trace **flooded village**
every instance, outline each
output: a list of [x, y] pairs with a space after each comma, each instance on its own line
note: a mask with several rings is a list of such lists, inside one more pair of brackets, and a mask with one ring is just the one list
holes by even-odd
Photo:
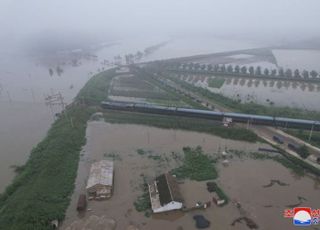
[[[210, 221], [210, 229], [272, 229], [278, 226], [287, 229], [296, 229], [287, 227], [289, 220], [282, 217], [284, 209], [297, 204], [304, 206], [313, 206], [320, 205], [318, 197], [320, 188], [320, 181], [309, 175], [301, 177], [272, 159], [258, 159], [248, 156], [241, 156], [241, 152], [245, 153], [256, 152], [259, 147], [268, 147], [267, 143], [250, 143], [223, 139], [216, 136], [187, 131], [161, 129], [138, 125], [110, 124], [103, 121], [90, 121], [87, 131], [87, 143], [81, 155], [76, 182], [76, 188], [66, 215], [66, 219], [63, 226], [70, 226], [65, 229], [80, 229], [75, 227], [79, 221], [85, 222], [91, 215], [112, 219], [105, 223], [115, 223], [108, 229], [161, 229], [165, 227], [171, 229], [195, 229], [196, 224], [193, 216], [200, 215]], [[151, 206], [140, 212], [136, 210], [135, 203], [142, 199], [140, 202], [149, 202], [149, 195], [144, 183], [154, 183], [155, 178], [183, 164], [183, 149], [187, 146], [194, 148], [201, 146], [202, 151], [215, 161], [219, 176], [215, 181], [224, 191], [228, 197], [228, 204], [221, 206], [214, 202], [215, 194], [207, 190], [207, 181], [199, 181], [187, 179], [179, 180], [177, 185], [182, 198], [183, 207], [176, 211], [157, 213], [152, 213]], [[85, 214], [76, 211], [79, 194], [86, 193], [86, 187], [91, 165], [105, 159], [114, 161], [114, 181], [113, 194], [110, 199], [102, 201], [89, 200]], [[244, 217], [256, 224], [248, 228], [248, 223]], [[281, 183], [271, 183], [276, 180]], [[301, 187], [305, 188], [303, 193]], [[268, 153], [258, 153], [263, 155]]]
[[231, 230], [288, 230], [301, 229], [320, 230], [320, 52], [318, 15], [320, 4], [317, 0], [300, 1], [252, 0], [156, 1], [36, 1], [21, 2], [4, 0], [0, 4], [0, 163], [0, 230]]

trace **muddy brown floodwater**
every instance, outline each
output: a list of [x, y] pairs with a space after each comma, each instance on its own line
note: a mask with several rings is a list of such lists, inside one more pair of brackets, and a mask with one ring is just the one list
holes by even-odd
[[[234, 220], [244, 215], [254, 220], [258, 225], [260, 229], [296, 229], [291, 225], [292, 220], [282, 218], [283, 211], [288, 205], [297, 204], [303, 196], [302, 206], [320, 207], [319, 191], [320, 193], [319, 182], [307, 176], [300, 178], [292, 174], [291, 171], [276, 162], [269, 160], [242, 159], [235, 157], [231, 158], [229, 166], [225, 167], [221, 163], [217, 163], [219, 174], [218, 183], [230, 198], [229, 204], [223, 207], [212, 206], [205, 210], [197, 210], [186, 213], [177, 212], [158, 215], [153, 215], [149, 218], [136, 211], [133, 204], [136, 199], [142, 192], [140, 186], [143, 182], [143, 175], [149, 180], [160, 174], [178, 166], [182, 163], [172, 158], [172, 152], [182, 155], [182, 147], [187, 146], [193, 147], [200, 145], [206, 154], [213, 155], [218, 154], [219, 150], [225, 148], [249, 151], [255, 151], [259, 147], [268, 145], [260, 143], [255, 144], [224, 139], [211, 135], [188, 131], [162, 129], [138, 125], [111, 124], [100, 121], [93, 121], [88, 123], [87, 134], [87, 143], [81, 154], [76, 182], [76, 186], [71, 203], [67, 211], [65, 221], [60, 229], [64, 229], [74, 221], [87, 218], [91, 215], [106, 216], [117, 221], [117, 229], [122, 230], [133, 224], [140, 229], [151, 230], [169, 229], [175, 230], [180, 228], [186, 230], [196, 229], [192, 215], [203, 214], [211, 223], [210, 229], [233, 229], [237, 230], [250, 229], [243, 223], [231, 224]], [[85, 188], [90, 166], [93, 161], [104, 159], [111, 155], [115, 155], [115, 176], [114, 193], [111, 199], [104, 201], [89, 201], [88, 209], [84, 215], [79, 216], [76, 210], [76, 203], [80, 193], [85, 193]], [[186, 180], [180, 187], [182, 194], [186, 201], [187, 206], [193, 205], [198, 201], [205, 202], [211, 200], [212, 196], [206, 189], [205, 182], [199, 182]], [[137, 153], [136, 149], [143, 149], [153, 155], [160, 155], [163, 160], [156, 160]], [[241, 210], [234, 206], [234, 201], [241, 202]], [[265, 186], [277, 180], [283, 183], [275, 183], [271, 186]]]

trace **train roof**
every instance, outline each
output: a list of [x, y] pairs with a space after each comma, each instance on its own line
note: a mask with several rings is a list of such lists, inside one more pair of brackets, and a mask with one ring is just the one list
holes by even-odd
[[227, 117], [234, 118], [243, 118], [259, 120], [266, 120], [280, 122], [286, 122], [311, 125], [313, 124], [316, 125], [320, 125], [320, 121], [315, 120], [297, 119], [293, 118], [277, 117], [260, 115], [248, 114], [241, 113], [227, 112], [221, 112], [206, 110], [198, 109], [186, 108], [170, 107], [157, 105], [146, 103], [135, 103], [131, 102], [113, 101], [103, 101], [101, 104], [120, 106], [134, 106], [140, 108], [151, 108], [155, 109], [172, 111], [185, 112], [202, 114], [209, 115], [214, 115]]

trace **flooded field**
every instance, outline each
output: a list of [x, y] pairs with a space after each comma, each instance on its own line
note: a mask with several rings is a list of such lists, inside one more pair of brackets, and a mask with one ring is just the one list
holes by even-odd
[[[243, 42], [229, 41], [222, 39], [218, 39], [206, 38], [205, 41], [211, 44], [224, 44], [224, 46], [212, 46], [209, 50], [203, 42], [203, 38], [196, 38], [192, 40], [178, 38], [174, 40], [163, 36], [155, 36], [157, 37], [121, 39], [114, 44], [95, 51], [93, 56], [89, 58], [80, 58], [75, 61], [72, 55], [67, 57], [58, 55], [40, 57], [36, 56], [30, 57], [17, 51], [11, 52], [11, 50], [0, 54], [0, 102], [2, 106], [0, 113], [0, 127], [7, 127], [8, 120], [19, 115], [19, 121], [17, 124], [23, 123], [36, 124], [33, 128], [39, 130], [39, 132], [30, 132], [18, 125], [7, 128], [5, 132], [1, 130], [0, 142], [2, 147], [2, 151], [0, 158], [3, 165], [1, 177], [6, 178], [0, 180], [0, 193], [14, 176], [13, 172], [9, 165], [14, 164], [23, 164], [27, 158], [31, 148], [39, 142], [44, 136], [50, 125], [53, 120], [53, 114], [61, 110], [61, 106], [53, 106], [53, 113], [45, 104], [45, 97], [59, 92], [62, 94], [65, 103], [70, 103], [90, 77], [96, 73], [111, 67], [115, 57], [121, 54], [123, 62], [126, 54], [134, 54], [139, 51], [143, 52], [145, 48], [164, 41], [170, 41], [166, 45], [144, 57], [143, 61], [168, 58], [172, 57], [219, 51], [224, 50], [247, 48], [259, 46], [256, 44], [248, 44]], [[25, 144], [19, 143], [20, 150], [17, 150], [17, 140], [29, 141]], [[57, 73], [57, 66], [61, 67], [60, 74]], [[137, 101], [137, 97], [132, 97], [131, 101]], [[24, 116], [27, 109], [28, 111], [28, 117]], [[148, 102], [154, 102], [154, 99], [149, 99]], [[227, 44], [235, 44], [232, 46]], [[189, 47], [187, 51], [185, 47]], [[126, 99], [131, 100], [127, 96]]]
[[[179, 78], [191, 84], [208, 89], [209, 90], [216, 93], [220, 93], [225, 96], [244, 102], [254, 102], [265, 105], [282, 106], [312, 110], [320, 110], [320, 103], [318, 99], [320, 95], [320, 84], [315, 83], [311, 83], [287, 81], [267, 80], [247, 78], [236, 78], [213, 76], [211, 77], [195, 75], [180, 75]], [[213, 87], [209, 85], [210, 78], [212, 79], [216, 78], [223, 79], [222, 84], [217, 87]]]
[[176, 97], [170, 94], [156, 85], [150, 82], [135, 75], [131, 74], [121, 75], [116, 77], [112, 79], [111, 86], [108, 95], [108, 99], [116, 101], [122, 101], [144, 103], [153, 103], [163, 105], [182, 106], [186, 107], [187, 106], [183, 101]]
[[[320, 206], [318, 195], [320, 190], [319, 183], [308, 177], [299, 178], [278, 163], [270, 160], [263, 160], [244, 159], [230, 156], [230, 162], [227, 167], [218, 162], [217, 166], [219, 172], [218, 183], [230, 198], [229, 204], [223, 207], [212, 206], [205, 210], [197, 210], [185, 213], [177, 212], [153, 215], [147, 218], [143, 213], [137, 212], [133, 204], [136, 199], [141, 193], [141, 186], [143, 182], [143, 177], [150, 181], [156, 176], [181, 165], [182, 147], [187, 146], [194, 147], [200, 145], [205, 153], [213, 157], [219, 156], [224, 148], [242, 150], [247, 152], [256, 151], [258, 147], [269, 147], [265, 144], [259, 143], [255, 144], [224, 139], [211, 135], [186, 131], [162, 129], [137, 125], [130, 125], [110, 124], [100, 121], [89, 122], [87, 130], [87, 143], [81, 154], [75, 192], [72, 197], [72, 201], [67, 211], [66, 218], [62, 228], [64, 229], [74, 221], [88, 218], [92, 215], [103, 216], [116, 220], [118, 230], [126, 229], [130, 224], [142, 229], [160, 230], [164, 228], [169, 229], [196, 229], [193, 218], [194, 214], [203, 214], [211, 223], [212, 229], [249, 229], [244, 223], [236, 223], [233, 227], [231, 223], [236, 219], [244, 215], [248, 216], [258, 224], [260, 229], [292, 229], [291, 220], [282, 218], [282, 213], [286, 206], [298, 203], [297, 197], [303, 197], [303, 205], [315, 207]], [[111, 199], [104, 201], [89, 201], [86, 213], [79, 216], [76, 211], [76, 203], [80, 193], [85, 193], [85, 187], [91, 163], [98, 160], [114, 158], [115, 164], [115, 172], [114, 193]], [[181, 192], [188, 206], [200, 201], [204, 202], [212, 200], [212, 196], [206, 189], [205, 182], [200, 182], [184, 180], [180, 187]], [[271, 180], [280, 180], [288, 185], [280, 186], [276, 185], [267, 187]], [[241, 208], [235, 207], [235, 202], [241, 202]], [[139, 154], [138, 149], [143, 149], [147, 154]]]
[[276, 49], [272, 51], [276, 59], [277, 59], [278, 65], [284, 68], [298, 69], [302, 70], [304, 69], [310, 71], [314, 70], [318, 72], [320, 71], [320, 67], [319, 63], [320, 57], [320, 51], [318, 50], [304, 50], [284, 49]]

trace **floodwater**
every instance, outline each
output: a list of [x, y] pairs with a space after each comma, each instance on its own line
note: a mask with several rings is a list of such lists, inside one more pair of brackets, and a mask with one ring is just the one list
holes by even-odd
[[54, 75], [50, 77], [48, 67], [36, 64], [35, 60], [30, 60], [20, 57], [16, 57], [10, 61], [8, 57], [4, 62], [0, 62], [0, 144], [1, 148], [0, 159], [1, 170], [0, 179], [0, 193], [8, 185], [14, 176], [13, 169], [9, 167], [12, 165], [20, 165], [24, 164], [28, 157], [32, 148], [44, 137], [51, 124], [54, 120], [54, 114], [61, 110], [63, 106], [55, 105], [51, 109], [45, 105], [45, 97], [52, 94], [61, 93], [64, 99], [64, 103], [70, 103], [89, 78], [88, 72], [96, 70], [96, 63], [89, 63], [76, 67], [67, 66], [63, 67], [64, 73], [60, 76]]
[[[171, 213], [154, 215], [148, 218], [134, 210], [133, 203], [141, 192], [140, 186], [143, 182], [142, 176], [146, 177], [148, 182], [156, 176], [180, 165], [181, 153], [184, 146], [194, 147], [200, 145], [207, 154], [215, 156], [224, 148], [248, 151], [256, 151], [258, 147], [268, 147], [268, 145], [259, 143], [255, 144], [223, 139], [216, 136], [196, 132], [165, 129], [136, 125], [111, 124], [100, 121], [88, 122], [87, 135], [87, 143], [81, 155], [76, 182], [76, 188], [70, 205], [67, 211], [65, 221], [61, 230], [80, 218], [87, 218], [91, 215], [105, 216], [117, 220], [117, 229], [122, 230], [133, 224], [140, 229], [150, 230], [173, 229], [182, 229], [187, 230], [196, 229], [192, 217], [197, 214], [201, 214], [211, 221], [212, 229], [234, 229], [238, 230], [249, 229], [243, 224], [237, 224], [231, 227], [232, 222], [244, 214], [255, 221], [261, 229], [293, 229], [291, 221], [282, 217], [282, 213], [286, 206], [297, 203], [297, 196], [301, 196], [306, 199], [303, 204], [318, 208], [320, 204], [318, 197], [319, 193], [319, 184], [308, 177], [298, 178], [287, 169], [275, 162], [269, 161], [243, 160], [235, 157], [230, 160], [230, 165], [226, 167], [218, 163], [219, 175], [218, 182], [230, 198], [231, 202], [222, 208], [214, 205], [205, 210], [197, 210], [186, 213], [175, 212]], [[76, 203], [80, 193], [85, 193], [85, 187], [91, 163], [95, 161], [108, 158], [111, 154], [115, 155], [115, 170], [114, 193], [111, 199], [104, 201], [88, 201], [88, 211], [79, 217], [76, 211]], [[210, 201], [212, 196], [206, 189], [205, 182], [199, 182], [186, 180], [180, 187], [183, 196], [188, 206], [192, 206], [199, 201], [203, 202]], [[277, 179], [290, 185], [264, 188], [272, 179]], [[161, 156], [162, 160], [154, 160], [145, 155], [139, 155], [135, 150], [143, 149], [153, 156]], [[235, 207], [234, 200], [242, 204], [241, 210]], [[176, 153], [178, 160], [173, 159], [172, 152]]]
[[311, 50], [307, 49], [307, 50], [302, 49], [298, 50], [290, 49], [276, 49], [272, 51], [277, 60], [278, 65], [286, 69], [287, 68], [304, 70], [303, 69], [310, 71], [314, 70], [318, 72], [320, 72], [320, 67], [319, 63], [320, 57], [320, 50]]
[[[213, 52], [218, 50], [211, 48], [206, 49], [202, 38], [196, 38], [193, 40], [180, 39], [170, 40], [170, 38], [162, 36], [155, 37], [140, 37], [120, 40], [114, 45], [95, 51], [96, 58], [80, 58], [75, 66], [72, 62], [73, 57], [67, 57], [59, 55], [31, 57], [21, 53], [15, 49], [11, 49], [7, 46], [7, 51], [0, 53], [0, 144], [1, 148], [0, 159], [1, 164], [0, 187], [0, 193], [7, 186], [14, 176], [13, 170], [9, 167], [13, 164], [21, 165], [25, 162], [30, 151], [45, 135], [50, 126], [53, 121], [53, 114], [61, 110], [61, 106], [53, 106], [52, 110], [45, 106], [45, 97], [52, 94], [61, 93], [65, 103], [70, 103], [90, 77], [96, 73], [111, 67], [109, 64], [103, 63], [106, 59], [110, 63], [114, 61], [114, 57], [118, 55], [134, 54], [138, 51], [143, 52], [145, 48], [159, 43], [165, 41], [169, 41], [168, 44], [141, 60], [143, 61], [161, 59], [177, 56], [191, 55], [201, 53]], [[259, 46], [243, 42], [230, 41], [228, 42], [223, 39], [207, 39], [208, 44], [224, 44], [224, 46], [209, 46], [212, 47], [220, 47], [219, 50], [239, 49]], [[63, 73], [59, 77], [55, 71], [58, 64], [63, 69]], [[53, 69], [54, 73], [51, 77], [49, 73], [49, 68]], [[176, 47], [175, 51], [171, 47]], [[27, 123], [29, 128], [26, 130]], [[36, 130], [31, 133], [30, 130]]]
[[310, 83], [291, 81], [287, 81], [269, 80], [246, 78], [241, 77], [237, 78], [224, 77], [225, 80], [222, 86], [218, 88], [209, 87], [208, 82], [209, 77], [193, 75], [180, 75], [179, 78], [197, 86], [205, 88], [213, 92], [218, 93], [236, 100], [240, 100], [243, 102], [254, 102], [260, 104], [278, 107], [285, 106], [310, 110], [315, 110], [320, 111], [320, 103], [319, 99], [320, 95], [320, 83]]

